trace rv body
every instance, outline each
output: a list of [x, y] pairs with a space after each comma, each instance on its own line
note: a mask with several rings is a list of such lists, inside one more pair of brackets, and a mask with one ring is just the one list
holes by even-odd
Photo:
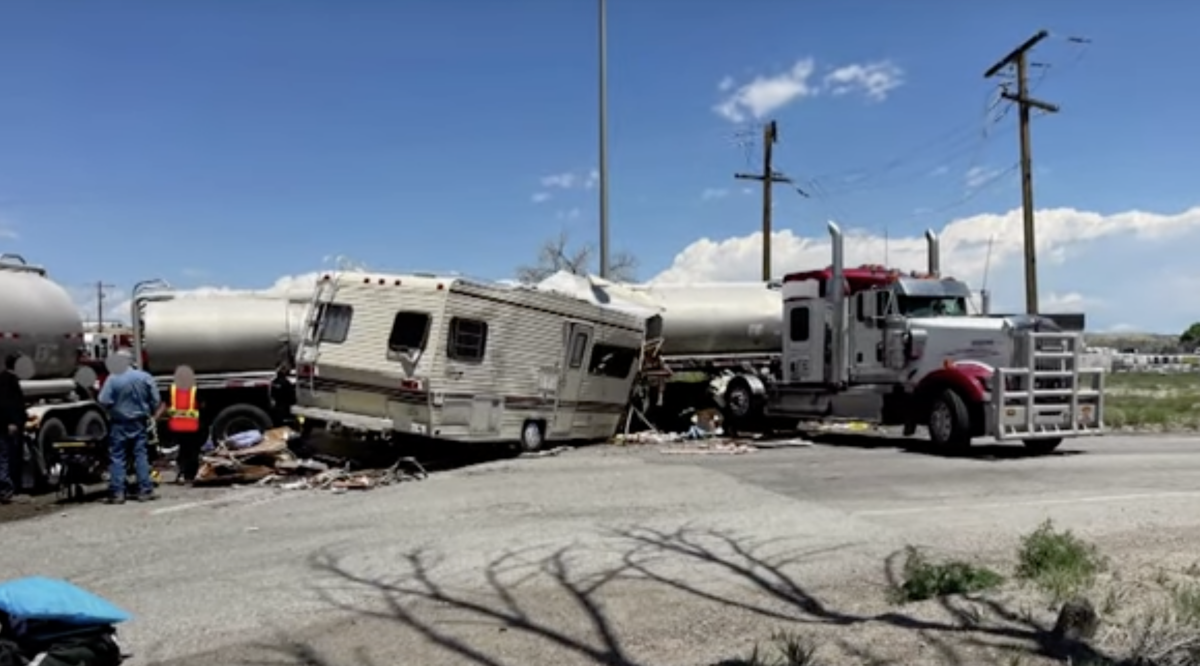
[[604, 438], [616, 432], [640, 366], [647, 322], [644, 317], [532, 287], [501, 285], [453, 277], [346, 272], [322, 276], [316, 287], [297, 357], [298, 403], [293, 412], [311, 426], [388, 439], [398, 433], [466, 442], [516, 442], [529, 451], [547, 442]]

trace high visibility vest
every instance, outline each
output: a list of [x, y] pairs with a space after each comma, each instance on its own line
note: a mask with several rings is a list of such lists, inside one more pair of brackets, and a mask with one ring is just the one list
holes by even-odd
[[199, 411], [196, 402], [196, 388], [180, 390], [173, 384], [170, 388], [170, 403], [168, 413], [168, 429], [174, 432], [190, 433], [199, 431], [200, 427]]

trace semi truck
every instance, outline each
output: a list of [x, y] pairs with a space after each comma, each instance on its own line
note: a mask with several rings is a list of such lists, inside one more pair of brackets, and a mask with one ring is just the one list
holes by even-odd
[[768, 419], [850, 420], [902, 427], [906, 436], [925, 426], [932, 444], [947, 452], [961, 452], [977, 437], [1020, 442], [1036, 452], [1052, 452], [1065, 438], [1103, 434], [1103, 371], [1083, 364], [1084, 340], [1081, 333], [1062, 331], [1052, 320], [1034, 315], [974, 316], [967, 310], [971, 292], [965, 283], [941, 275], [937, 236], [930, 231], [928, 267], [924, 273], [906, 272], [875, 265], [845, 268], [842, 231], [832, 221], [828, 226], [833, 254], [830, 267], [790, 274], [782, 278], [782, 355], [769, 370], [753, 369], [737, 372], [725, 382], [722, 399], [728, 419], [738, 424]]

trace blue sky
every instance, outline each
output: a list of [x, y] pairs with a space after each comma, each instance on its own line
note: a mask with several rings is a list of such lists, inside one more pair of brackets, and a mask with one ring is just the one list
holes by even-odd
[[[75, 3], [12, 0], [0, 6], [0, 215], [0, 248], [25, 254], [74, 290], [96, 279], [123, 286], [161, 276], [182, 287], [261, 287], [321, 268], [323, 258], [341, 254], [375, 268], [451, 270], [500, 279], [534, 258], [540, 240], [566, 230], [580, 243], [595, 239], [596, 193], [587, 176], [596, 167], [596, 4], [590, 0], [354, 2], [197, 0]], [[919, 266], [923, 228], [946, 229], [943, 264], [978, 286], [989, 239], [993, 247], [988, 280], [1001, 307], [1022, 304], [1017, 216], [1015, 113], [985, 112], [999, 82], [981, 77], [987, 66], [1042, 27], [1054, 34], [1034, 53], [1036, 96], [1061, 105], [1062, 113], [1034, 120], [1037, 203], [1043, 242], [1041, 289], [1045, 305], [1086, 308], [1096, 326], [1175, 330], [1200, 317], [1200, 273], [1188, 251], [1200, 237], [1200, 149], [1190, 118], [1200, 91], [1173, 78], [1200, 8], [1171, 2], [1146, 13], [1129, 4], [1011, 2], [1006, 4], [858, 1], [823, 3], [609, 0], [611, 221], [613, 246], [638, 255], [643, 279], [754, 279], [758, 271], [759, 203], [731, 174], [756, 166], [755, 122], [774, 117], [781, 125], [776, 167], [797, 179], [812, 197], [776, 190], [776, 273], [825, 264], [824, 221], [833, 218], [856, 231], [849, 258], [882, 262], [884, 230], [891, 262]], [[1087, 47], [1066, 41], [1072, 35], [1092, 40]]]

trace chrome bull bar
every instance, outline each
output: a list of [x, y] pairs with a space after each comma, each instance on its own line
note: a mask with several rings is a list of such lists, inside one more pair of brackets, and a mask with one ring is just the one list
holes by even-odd
[[992, 378], [991, 406], [988, 427], [989, 433], [998, 440], [1021, 440], [1092, 436], [1104, 434], [1104, 369], [1096, 367], [1084, 367], [1084, 337], [1077, 333], [1024, 331], [1017, 334], [1015, 352], [1021, 367], [997, 368]]

